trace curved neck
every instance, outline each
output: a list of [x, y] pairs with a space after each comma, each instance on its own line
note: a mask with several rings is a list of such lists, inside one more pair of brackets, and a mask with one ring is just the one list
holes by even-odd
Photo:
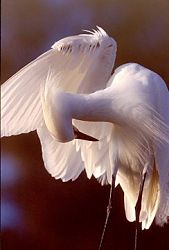
[[121, 123], [119, 114], [116, 110], [117, 106], [114, 99], [114, 92], [111, 87], [106, 88], [106, 89], [95, 92], [96, 93], [81, 95], [83, 94], [76, 94], [65, 92], [61, 90], [57, 89], [51, 96], [47, 96], [46, 100], [42, 100], [44, 117], [46, 125], [48, 129], [51, 133], [58, 141], [65, 142], [73, 140], [75, 135], [73, 130], [72, 119], [80, 120], [85, 121], [107, 122], [120, 124]]
[[112, 91], [110, 87], [105, 89], [88, 95], [74, 94], [70, 94], [70, 103], [69, 103], [71, 110], [71, 115], [73, 119], [81, 120], [86, 121], [101, 121], [105, 122], [118, 123], [119, 121], [119, 115], [117, 115], [117, 113], [114, 108], [113, 101], [113, 96], [111, 93]]

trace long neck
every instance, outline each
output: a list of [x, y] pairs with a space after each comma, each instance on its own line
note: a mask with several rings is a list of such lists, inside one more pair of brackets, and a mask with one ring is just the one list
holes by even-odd
[[106, 89], [87, 95], [71, 94], [70, 97], [70, 103], [72, 118], [74, 119], [86, 121], [102, 121], [106, 122], [119, 123], [119, 116], [116, 112], [114, 108], [112, 95], [110, 93], [110, 88], [106, 88]]

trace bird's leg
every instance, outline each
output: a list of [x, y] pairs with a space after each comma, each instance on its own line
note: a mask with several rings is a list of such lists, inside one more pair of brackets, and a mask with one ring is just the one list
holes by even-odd
[[147, 172], [143, 173], [142, 181], [141, 181], [139, 193], [137, 202], [135, 207], [136, 219], [135, 234], [135, 239], [134, 250], [137, 250], [138, 234], [138, 232], [141, 227], [139, 221], [139, 219], [141, 208], [142, 197], [144, 185], [146, 177], [146, 173]]
[[107, 212], [105, 221], [102, 233], [100, 242], [99, 246], [99, 250], [102, 250], [103, 249], [103, 245], [105, 237], [105, 235], [106, 231], [109, 218], [110, 213], [112, 208], [112, 204], [114, 195], [115, 183], [115, 178], [116, 177], [112, 176], [112, 182], [110, 188], [109, 199], [107, 208]]

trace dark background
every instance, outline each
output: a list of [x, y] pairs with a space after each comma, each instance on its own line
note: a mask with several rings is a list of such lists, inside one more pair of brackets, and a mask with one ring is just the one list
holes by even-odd
[[[100, 186], [95, 179], [88, 180], [84, 172], [75, 182], [63, 183], [59, 180], [55, 180], [48, 174], [43, 165], [39, 140], [35, 132], [28, 134], [1, 139], [2, 150], [1, 157], [2, 168], [1, 173], [2, 181], [1, 211], [2, 245], [3, 250], [29, 249], [38, 250], [54, 249], [65, 250], [97, 250], [105, 217], [109, 191], [109, 186]], [[54, 42], [66, 36], [78, 34], [84, 29], [91, 29], [98, 25], [104, 28], [117, 42], [118, 46], [116, 66], [128, 62], [137, 62], [159, 73], [168, 84], [169, 81], [169, 0], [112, 0], [108, 1], [70, 0], [2, 0], [2, 83], [22, 67], [42, 53], [49, 49]], [[134, 224], [127, 222], [124, 213], [122, 191], [118, 187], [115, 194], [115, 201], [105, 246], [105, 250], [128, 250], [133, 249], [134, 241]], [[169, 249], [169, 226], [159, 228], [153, 224], [149, 230], [143, 230], [139, 236], [139, 250], [154, 249], [165, 250]]]

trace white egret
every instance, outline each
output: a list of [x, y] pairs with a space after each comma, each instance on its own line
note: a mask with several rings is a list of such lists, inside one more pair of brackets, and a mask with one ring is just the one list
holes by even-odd
[[[49, 51], [42, 55], [22, 69], [2, 85], [2, 107], [1, 111], [2, 117], [2, 126], [1, 130], [2, 136], [11, 136], [36, 130], [40, 139], [44, 163], [47, 170], [56, 179], [60, 178], [64, 181], [75, 180], [84, 168], [89, 179], [93, 174], [103, 184], [112, 183], [112, 176], [116, 177], [116, 185], [120, 184], [124, 192], [124, 200], [126, 216], [129, 221], [133, 221], [138, 217], [143, 229], [148, 229], [155, 217], [157, 224], [162, 225], [167, 222], [169, 214], [169, 93], [165, 83], [159, 75], [135, 63], [125, 64], [116, 69], [111, 77], [111, 73], [116, 55], [116, 42], [102, 28], [98, 27], [97, 31], [65, 38], [55, 43]], [[141, 205], [138, 215], [134, 212], [142, 184]], [[73, 140], [77, 138], [87, 140]], [[95, 138], [99, 141], [92, 142]]]

